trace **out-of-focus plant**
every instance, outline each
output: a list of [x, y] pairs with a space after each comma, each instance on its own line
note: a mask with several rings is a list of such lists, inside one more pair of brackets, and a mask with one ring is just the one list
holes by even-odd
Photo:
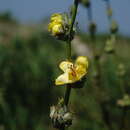
[[5, 13], [0, 13], [0, 22], [7, 22], [16, 23], [16, 21], [13, 17], [11, 13], [12, 12], [3, 12]]
[[[26, 129], [30, 129], [32, 130], [37, 129], [38, 126], [45, 130], [48, 123], [47, 119], [48, 115], [47, 113], [49, 112], [47, 106], [49, 107], [49, 104], [55, 100], [54, 95], [50, 89], [52, 85], [52, 79], [54, 75], [54, 58], [63, 53], [60, 51], [56, 52], [56, 47], [55, 49], [52, 44], [51, 46], [52, 40], [54, 44], [55, 43], [54, 39], [51, 39], [47, 34], [43, 34], [37, 33], [39, 34], [32, 35], [28, 40], [24, 40], [19, 37], [15, 38], [16, 39], [11, 40], [9, 45], [0, 44], [0, 56], [1, 54], [0, 63], [0, 71], [1, 75], [0, 82], [0, 126], [7, 130], [14, 130], [19, 129], [21, 130]], [[53, 56], [47, 52], [51, 50], [52, 54], [54, 52]], [[59, 45], [57, 48], [62, 49], [62, 45]], [[45, 101], [47, 97], [48, 102]], [[49, 60], [48, 58], [49, 55]]]

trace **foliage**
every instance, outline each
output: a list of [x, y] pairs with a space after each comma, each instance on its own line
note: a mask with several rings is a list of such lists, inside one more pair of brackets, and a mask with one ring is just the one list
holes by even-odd
[[[54, 85], [54, 80], [59, 70], [55, 69], [57, 64], [63, 59], [64, 61], [63, 54], [64, 48], [65, 45], [56, 40], [52, 38], [45, 32], [37, 32], [39, 33], [32, 34], [29, 39], [23, 39], [20, 36], [15, 38], [11, 39], [9, 44], [7, 46], [3, 43], [0, 44], [0, 130], [3, 126], [5, 130], [29, 130], [48, 130], [53, 128], [50, 126], [49, 115], [49, 109], [50, 105], [57, 101], [57, 98], [63, 96], [63, 89], [57, 89]], [[120, 85], [120, 79], [117, 75], [117, 67], [119, 63], [124, 63], [126, 70], [126, 75], [122, 78], [125, 82], [122, 87], [125, 87], [127, 93], [130, 93], [129, 84], [130, 65], [129, 48], [129, 39], [120, 38], [117, 44], [117, 54], [113, 56], [106, 54], [102, 57], [100, 62], [101, 66], [101, 84], [100, 88], [94, 87], [93, 76], [94, 71], [91, 67], [91, 62], [90, 67], [87, 78], [85, 86], [79, 92], [77, 89], [73, 89], [71, 97], [71, 101], [74, 104], [68, 104], [72, 106], [72, 110], [76, 116], [74, 120], [73, 125], [70, 129], [83, 130], [107, 130], [111, 129], [115, 130], [119, 130], [123, 121], [124, 120], [126, 129], [130, 129], [130, 126], [128, 122], [130, 120], [129, 109], [124, 119], [123, 115], [124, 110], [116, 104], [117, 100], [123, 98], [123, 94]], [[105, 43], [105, 38], [101, 36], [97, 38], [97, 44], [95, 45], [99, 46], [99, 52]], [[86, 38], [82, 35], [80, 35], [81, 39], [82, 39], [90, 45], [92, 44], [89, 39]], [[123, 46], [126, 50], [121, 50]], [[93, 60], [90, 58], [90, 62]]]
[[6, 11], [8, 12], [0, 13], [0, 21], [5, 22], [17, 23], [16, 22], [16, 21], [13, 17], [11, 13], [12, 12]]

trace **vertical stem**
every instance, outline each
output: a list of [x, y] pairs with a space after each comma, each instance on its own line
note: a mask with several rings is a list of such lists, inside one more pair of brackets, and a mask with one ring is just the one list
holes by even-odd
[[67, 60], [69, 60], [70, 62], [71, 58], [71, 41], [68, 41], [68, 43], [66, 43], [67, 53]]
[[[67, 59], [70, 60], [71, 60], [71, 36], [73, 31], [73, 27], [75, 22], [77, 12], [78, 6], [78, 0], [74, 0], [74, 5], [72, 14], [72, 18], [70, 26], [69, 34], [69, 38], [67, 42]], [[64, 99], [65, 105], [68, 105], [70, 94], [71, 93], [71, 89], [70, 85], [67, 85]]]
[[[106, 10], [107, 12], [110, 8], [111, 10], [111, 4], [110, 0], [107, 0], [106, 3]], [[109, 26], [111, 27], [112, 20], [112, 16], [110, 16], [107, 14]], [[111, 33], [111, 35], [112, 35], [112, 34]]]
[[126, 93], [124, 86], [124, 79], [121, 79], [124, 77], [120, 77], [119, 81], [120, 83], [120, 88], [122, 92], [123, 97]]
[[[111, 5], [110, 0], [107, 0], [106, 3], [106, 8], [107, 10], [111, 9]], [[112, 18], [112, 16], [108, 16], [108, 19], [111, 24]]]
[[[72, 18], [70, 28], [69, 33], [70, 37], [73, 30], [73, 28], [75, 21], [77, 13], [78, 5], [78, 0], [74, 0], [74, 5], [72, 14]], [[69, 40], [70, 40], [70, 39], [69, 38]]]
[[71, 91], [71, 87], [69, 85], [65, 86], [67, 87], [66, 90], [64, 100], [65, 105], [67, 106], [68, 104]]
[[[73, 32], [73, 28], [75, 21], [78, 7], [78, 0], [74, 0], [74, 6], [72, 14], [72, 18], [70, 26], [69, 34], [69, 38], [66, 44], [67, 44], [67, 48], [66, 46], [67, 50], [67, 58], [70, 62], [71, 58], [71, 37]], [[66, 86], [66, 90], [64, 100], [64, 104], [67, 106], [69, 102], [70, 95], [71, 91], [71, 86], [69, 84]], [[64, 127], [60, 130], [65, 130], [65, 127]]]
[[91, 3], [90, 5], [87, 9], [88, 17], [89, 22], [92, 22], [92, 12]]

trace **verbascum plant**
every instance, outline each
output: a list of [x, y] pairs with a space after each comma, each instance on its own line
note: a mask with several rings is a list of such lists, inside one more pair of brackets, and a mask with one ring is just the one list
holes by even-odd
[[110, 37], [106, 40], [105, 47], [106, 48], [104, 48], [106, 53], [111, 54], [109, 53], [114, 53], [115, 51], [116, 37], [118, 30], [118, 25], [116, 21], [114, 20], [113, 19], [113, 12], [111, 6], [110, 0], [104, 0], [106, 3], [106, 13], [108, 18], [110, 29]]
[[57, 13], [52, 15], [50, 19], [50, 22], [48, 26], [48, 31], [56, 38], [60, 40], [66, 41], [67, 58], [68, 59], [60, 62], [59, 67], [63, 72], [63, 74], [62, 74], [56, 78], [55, 83], [56, 86], [65, 86], [66, 88], [66, 90], [64, 98], [59, 99], [58, 103], [57, 105], [53, 105], [50, 109], [50, 117], [54, 128], [56, 128], [60, 130], [65, 130], [65, 128], [67, 128], [72, 125], [73, 115], [68, 106], [70, 94], [71, 94], [71, 88], [82, 88], [84, 84], [86, 78], [85, 78], [88, 71], [88, 61], [87, 57], [81, 56], [78, 57], [75, 62], [72, 61], [71, 50], [71, 42], [74, 37], [75, 31], [76, 30], [74, 26], [75, 21], [77, 13], [78, 6], [80, 1], [78, 0], [74, 0], [73, 8], [72, 10], [72, 14], [71, 19], [68, 14], [62, 13]]
[[126, 90], [126, 85], [125, 87], [126, 83], [125, 85], [126, 70], [125, 65], [122, 63], [120, 63], [117, 67], [117, 74], [119, 81], [120, 88], [122, 93], [122, 98], [117, 100], [117, 106], [121, 108], [122, 110], [122, 115], [121, 119], [120, 130], [123, 130], [125, 127], [125, 123], [127, 112], [130, 108], [130, 96]]

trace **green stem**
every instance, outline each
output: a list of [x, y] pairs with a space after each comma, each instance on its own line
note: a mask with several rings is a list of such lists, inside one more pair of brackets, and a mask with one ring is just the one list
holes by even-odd
[[66, 43], [67, 47], [66, 45], [67, 51], [67, 60], [69, 60], [70, 62], [71, 58], [71, 41], [69, 41]]
[[[111, 9], [111, 4], [110, 0], [107, 0], [106, 3], [106, 8], [107, 10]], [[111, 23], [112, 19], [112, 16], [108, 16], [109, 23]]]
[[79, 3], [78, 0], [74, 0], [74, 5], [72, 14], [72, 18], [69, 32], [70, 35], [70, 37], [73, 30], [73, 27], [75, 22], [76, 16], [77, 15], [78, 3]]
[[[67, 45], [66, 49], [67, 47], [67, 60], [70, 61], [71, 61], [71, 37], [73, 32], [73, 28], [75, 21], [77, 13], [78, 5], [78, 0], [74, 0], [74, 6], [72, 14], [72, 18], [69, 31], [69, 38], [66, 45]], [[64, 100], [64, 104], [67, 106], [68, 105], [71, 92], [71, 87], [69, 84], [66, 86], [66, 90]], [[65, 130], [65, 127], [64, 127], [59, 130]]]
[[[71, 37], [73, 30], [73, 28], [75, 21], [77, 13], [78, 5], [78, 0], [74, 0], [74, 5], [72, 14], [72, 18], [70, 26], [69, 35], [70, 36], [67, 42], [67, 59], [70, 60], [71, 60]], [[70, 85], [67, 85], [64, 99], [65, 105], [68, 105], [70, 94], [71, 93], [71, 89]]]
[[64, 100], [65, 105], [67, 106], [68, 104], [71, 91], [71, 87], [69, 85], [65, 86], [67, 87], [66, 90]]

